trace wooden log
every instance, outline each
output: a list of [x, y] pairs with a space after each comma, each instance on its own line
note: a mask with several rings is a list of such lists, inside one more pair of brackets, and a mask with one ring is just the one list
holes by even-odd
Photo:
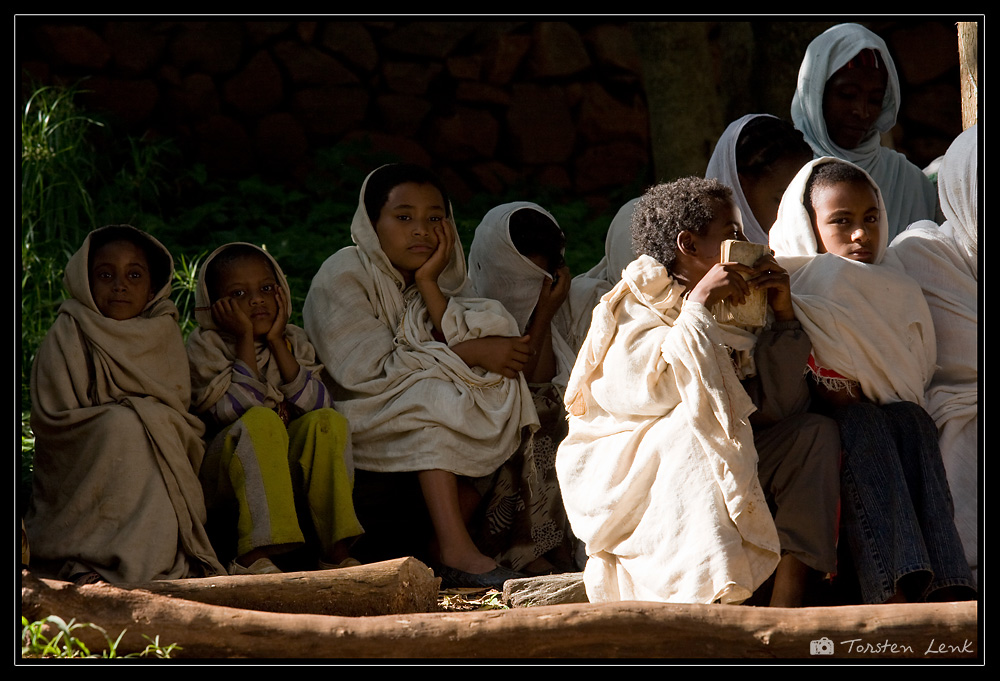
[[[127, 628], [118, 648], [121, 653], [142, 649], [147, 642], [140, 635], [159, 636], [160, 644], [179, 643], [178, 658], [439, 659], [641, 658], [652, 659], [811, 659], [815, 661], [846, 658], [871, 662], [907, 659], [935, 660], [979, 657], [977, 603], [907, 604], [790, 609], [713, 605], [686, 605], [638, 602], [584, 604], [456, 613], [425, 613], [357, 618], [267, 613], [215, 606], [104, 585], [76, 586], [63, 582], [39, 580], [24, 572], [22, 576], [22, 613], [32, 621], [54, 614], [100, 625], [114, 637]], [[102, 641], [81, 629], [81, 639], [96, 646]]]
[[201, 602], [206, 604], [269, 612], [344, 616], [353, 617], [437, 611], [440, 580], [429, 567], [411, 556], [347, 568], [263, 575], [222, 576], [210, 578], [172, 580], [117, 586], [128, 590], [141, 589], [155, 594]]

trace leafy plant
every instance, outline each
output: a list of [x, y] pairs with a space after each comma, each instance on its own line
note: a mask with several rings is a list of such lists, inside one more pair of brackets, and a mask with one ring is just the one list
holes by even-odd
[[[68, 623], [58, 616], [52, 615], [42, 620], [30, 622], [22, 615], [21, 653], [22, 657], [65, 658], [102, 658], [107, 659], [151, 657], [165, 659], [170, 658], [174, 651], [183, 649], [176, 644], [160, 645], [158, 636], [152, 639], [145, 635], [142, 637], [149, 642], [142, 651], [121, 655], [118, 649], [127, 630], [123, 630], [116, 639], [112, 640], [105, 630], [97, 625], [89, 623], [77, 623], [73, 618]], [[106, 649], [93, 653], [81, 638], [74, 633], [86, 628], [96, 630], [102, 635], [106, 643]], [[55, 636], [50, 638], [46, 634], [50, 625], [56, 629]]]

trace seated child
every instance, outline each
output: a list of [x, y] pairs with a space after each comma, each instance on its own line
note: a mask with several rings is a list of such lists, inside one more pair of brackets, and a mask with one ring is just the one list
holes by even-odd
[[[653, 187], [635, 204], [632, 226], [633, 243], [638, 256], [625, 270], [621, 280], [596, 306], [590, 331], [577, 359], [565, 397], [570, 429], [557, 454], [557, 469], [573, 531], [587, 544], [586, 587], [590, 601], [637, 600], [700, 603], [744, 601], [775, 571], [772, 605], [800, 604], [808, 566], [824, 572], [834, 569], [837, 451], [823, 444], [830, 431], [821, 421], [783, 424], [804, 412], [802, 373], [809, 344], [792, 313], [787, 275], [769, 255], [752, 266], [720, 262], [722, 240], [744, 238], [730, 189], [717, 181], [691, 177]], [[759, 333], [717, 322], [709, 309], [721, 299], [740, 304], [752, 288], [767, 291], [773, 323]], [[751, 416], [757, 407], [746, 389], [751, 388], [761, 405], [761, 432], [786, 426], [785, 436], [768, 440], [758, 453]]]
[[222, 556], [225, 545], [229, 574], [261, 574], [281, 572], [272, 557], [308, 544], [318, 547], [320, 569], [358, 565], [349, 555], [350, 540], [364, 532], [353, 510], [349, 428], [346, 419], [331, 407], [332, 399], [320, 376], [322, 366], [316, 362], [314, 349], [302, 328], [288, 324], [291, 295], [285, 275], [270, 253], [250, 244], [236, 243], [217, 248], [202, 265], [196, 292], [196, 318], [199, 324], [187, 340], [193, 396], [191, 409], [208, 421], [210, 441], [201, 474], [213, 535]]
[[469, 252], [469, 277], [477, 295], [500, 301], [517, 321], [519, 332], [528, 336], [532, 353], [522, 371], [528, 383], [541, 424], [533, 439], [499, 469], [488, 502], [481, 540], [496, 548], [501, 563], [530, 574], [576, 569], [573, 559], [574, 541], [568, 525], [555, 471], [555, 452], [567, 429], [562, 396], [576, 356], [552, 322], [570, 290], [571, 278], [564, 261], [565, 236], [552, 215], [534, 203], [514, 202], [491, 208], [477, 228]]
[[970, 573], [953, 520], [953, 505], [939, 451], [936, 426], [924, 409], [926, 388], [934, 371], [936, 353], [933, 323], [920, 287], [911, 277], [881, 264], [886, 249], [888, 226], [884, 203], [875, 181], [857, 166], [828, 156], [807, 163], [787, 189], [769, 238], [781, 264], [790, 271], [794, 309], [814, 344], [809, 366], [816, 394], [839, 424], [843, 450], [841, 481], [843, 493], [843, 529], [865, 603], [880, 603], [892, 600], [934, 600], [972, 597]]
[[978, 320], [978, 228], [977, 207], [978, 159], [977, 126], [972, 126], [958, 137], [949, 148], [938, 174], [939, 200], [946, 220], [941, 226], [927, 220], [915, 223], [893, 240], [886, 254], [886, 264], [906, 272], [921, 286], [933, 320], [937, 347], [937, 365], [926, 394], [926, 409], [938, 426], [941, 454], [955, 505], [955, 522], [975, 579], [978, 566], [979, 437], [978, 404], [979, 333]]
[[707, 167], [705, 177], [718, 179], [733, 190], [735, 202], [741, 213], [744, 233], [750, 242], [768, 244], [767, 232], [775, 220], [780, 200], [788, 184], [802, 166], [814, 157], [802, 134], [788, 122], [768, 114], [749, 114], [730, 123], [718, 141]]
[[[351, 228], [355, 246], [343, 248], [326, 260], [314, 278], [304, 306], [305, 326], [337, 389], [336, 403], [351, 425], [356, 466], [364, 471], [415, 473], [437, 542], [431, 553], [444, 587], [502, 587], [504, 580], [522, 575], [499, 565], [476, 546], [466, 524], [479, 501], [473, 481], [493, 474], [521, 445], [522, 438], [540, 425], [522, 369], [529, 358], [529, 338], [520, 336], [516, 322], [498, 301], [468, 297], [466, 263], [443, 185], [431, 171], [409, 164], [389, 164], [373, 171], [365, 181]], [[401, 524], [413, 515], [412, 508], [396, 507]]]
[[627, 202], [618, 210], [610, 225], [606, 236], [604, 257], [588, 271], [574, 277], [567, 299], [557, 312], [554, 321], [557, 328], [575, 354], [583, 343], [589, 330], [593, 310], [602, 296], [620, 281], [622, 271], [636, 257], [632, 247], [631, 228], [631, 217], [638, 197]]
[[56, 320], [37, 352], [31, 376], [31, 424], [35, 437], [33, 494], [25, 522], [31, 546], [33, 570], [82, 583], [102, 581], [131, 583], [224, 574], [203, 527], [207, 515], [197, 474], [203, 458], [202, 423], [189, 412], [190, 382], [176, 307], [170, 300], [173, 257], [155, 238], [129, 225], [115, 225], [93, 230], [67, 264], [64, 281], [71, 298], [63, 302]]

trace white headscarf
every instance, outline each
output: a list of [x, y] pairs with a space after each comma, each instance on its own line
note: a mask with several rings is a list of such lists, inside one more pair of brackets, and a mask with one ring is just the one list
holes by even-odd
[[582, 345], [590, 327], [592, 313], [602, 296], [621, 280], [622, 273], [635, 256], [632, 245], [631, 220], [638, 197], [624, 203], [611, 222], [606, 236], [604, 257], [588, 271], [574, 277], [568, 299], [557, 313], [554, 323], [575, 353]]
[[746, 199], [739, 179], [735, 153], [740, 134], [747, 123], [759, 117], [778, 118], [769, 114], [748, 114], [730, 123], [719, 139], [706, 169], [705, 178], [718, 180], [732, 189], [734, 202], [740, 212], [743, 225], [743, 233], [750, 242], [768, 244], [768, 236], [755, 217]]
[[923, 295], [915, 280], [889, 267], [880, 265], [886, 251], [887, 243], [884, 203], [878, 186], [872, 181], [877, 196], [880, 216], [880, 233], [874, 265], [853, 261], [831, 253], [820, 253], [812, 220], [807, 209], [806, 185], [816, 166], [842, 160], [824, 156], [805, 165], [788, 186], [780, 204], [777, 220], [770, 231], [770, 244], [778, 261], [790, 274], [793, 307], [797, 317], [813, 343], [813, 355], [818, 365], [858, 382], [865, 396], [879, 403], [906, 401], [924, 405], [924, 393], [935, 367], [936, 348], [933, 324]]
[[[936, 213], [936, 198], [933, 186], [921, 170], [896, 151], [882, 146], [880, 133], [888, 132], [895, 124], [900, 105], [900, 90], [897, 72], [886, 44], [879, 36], [858, 24], [846, 23], [832, 27], [813, 40], [808, 47], [799, 70], [797, 88], [791, 104], [791, 115], [794, 125], [801, 131], [817, 157], [831, 156], [852, 162], [868, 172], [882, 191], [888, 212], [890, 239], [916, 220], [935, 218]], [[888, 76], [885, 96], [881, 112], [868, 136], [855, 149], [842, 149], [830, 139], [823, 111], [823, 102], [827, 80], [865, 48], [878, 51]]]
[[[517, 322], [520, 333], [524, 334], [537, 302], [543, 282], [552, 279], [552, 275], [538, 266], [518, 251], [511, 238], [509, 228], [511, 215], [520, 210], [534, 210], [548, 217], [558, 229], [558, 222], [549, 212], [534, 203], [519, 201], [496, 206], [487, 213], [477, 228], [469, 253], [469, 275], [476, 295], [500, 301]], [[557, 364], [557, 375], [552, 382], [564, 388], [576, 355], [563, 338], [554, 322], [552, 328], [552, 345]]]

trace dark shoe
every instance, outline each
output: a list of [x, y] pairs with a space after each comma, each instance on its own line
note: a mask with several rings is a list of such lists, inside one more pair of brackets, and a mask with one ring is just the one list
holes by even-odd
[[489, 572], [478, 574], [464, 572], [444, 565], [439, 565], [436, 569], [437, 574], [442, 578], [441, 589], [458, 588], [491, 589], [502, 591], [504, 584], [507, 580], [526, 578], [526, 575], [499, 565]]

